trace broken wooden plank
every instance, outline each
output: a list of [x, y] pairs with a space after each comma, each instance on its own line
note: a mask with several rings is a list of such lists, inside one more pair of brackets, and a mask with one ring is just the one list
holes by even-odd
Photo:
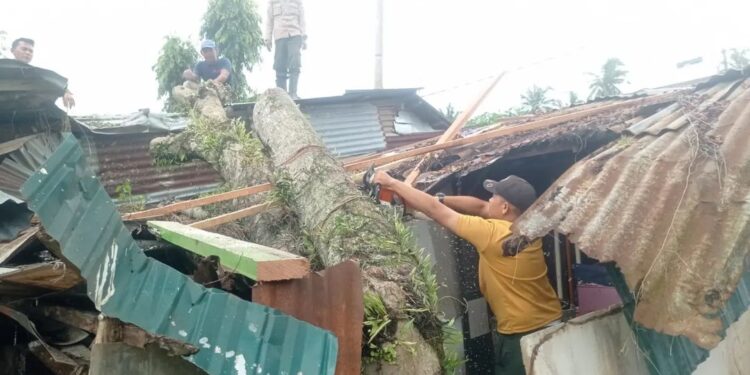
[[221, 225], [255, 215], [265, 211], [274, 205], [271, 203], [263, 203], [236, 211], [190, 224], [191, 227], [201, 229], [209, 229], [217, 227]]
[[60, 349], [64, 354], [71, 358], [75, 361], [79, 363], [86, 363], [90, 362], [91, 354], [90, 349], [83, 345], [76, 345], [68, 346], [60, 348]]
[[57, 291], [70, 289], [83, 281], [77, 270], [71, 270], [61, 261], [34, 264], [8, 268], [0, 267], [0, 282], [5, 282]]
[[[183, 356], [195, 353], [199, 350], [191, 345], [161, 336], [151, 334], [137, 326], [130, 324], [125, 324], [120, 322], [118, 331], [114, 333], [116, 341], [121, 341], [132, 346], [143, 348], [150, 344], [154, 344], [170, 353], [170, 355]], [[99, 314], [93, 312], [85, 311], [59, 306], [39, 306], [34, 311], [42, 316], [80, 329], [90, 333], [97, 334], [100, 326]]]
[[93, 344], [101, 344], [112, 343], [121, 341], [122, 337], [122, 328], [121, 330], [122, 323], [115, 319], [102, 316], [100, 316], [97, 327], [95, 338]]
[[29, 245], [34, 241], [35, 237], [39, 230], [38, 226], [23, 230], [17, 238], [11, 241], [0, 243], [0, 265], [2, 264]]
[[61, 351], [51, 346], [45, 345], [40, 341], [33, 341], [28, 344], [29, 351], [55, 375], [83, 375], [88, 373], [88, 368], [86, 365], [76, 362]]
[[8, 306], [0, 305], [0, 314], [4, 315], [11, 319], [12, 319], [25, 329], [25, 330], [36, 338], [41, 350], [45, 352], [44, 356], [49, 357], [52, 362], [67, 363], [75, 365], [73, 361], [63, 354], [46, 343], [37, 329], [35, 324], [29, 319], [27, 315]]
[[359, 265], [352, 261], [347, 261], [317, 273], [312, 273], [303, 279], [261, 284], [253, 288], [252, 301], [277, 309], [294, 317], [330, 331], [336, 335], [339, 343], [339, 355], [337, 360], [336, 375], [360, 374], [362, 347], [362, 336], [364, 308], [361, 271]]
[[272, 186], [269, 182], [260, 185], [239, 189], [224, 193], [218, 194], [196, 199], [183, 201], [161, 207], [143, 211], [131, 213], [123, 215], [123, 220], [144, 220], [164, 216], [173, 213], [193, 208], [221, 202], [253, 195], [271, 190]]
[[437, 144], [403, 152], [395, 155], [385, 156], [372, 160], [352, 163], [345, 167], [349, 171], [358, 171], [366, 169], [372, 165], [380, 166], [433, 152], [476, 143], [501, 137], [539, 129], [564, 123], [623, 108], [644, 105], [652, 105], [674, 101], [678, 94], [670, 93], [652, 97], [630, 100], [572, 113], [548, 118], [514, 126], [503, 127], [484, 133], [477, 134], [472, 136], [447, 142], [437, 146]]
[[[485, 90], [480, 93], [479, 97], [474, 100], [467, 109], [459, 114], [459, 115], [447, 130], [440, 136], [435, 144], [440, 145], [455, 138], [456, 136], [463, 128], [473, 115], [480, 105], [484, 100], [496, 86], [506, 73], [504, 72], [497, 76]], [[429, 156], [425, 154], [422, 158], [407, 176], [404, 182], [409, 185], [413, 185], [417, 178], [421, 173], [422, 166]]]
[[309, 261], [304, 257], [268, 247], [236, 239], [174, 222], [154, 221], [149, 221], [148, 225], [157, 232], [162, 239], [202, 256], [218, 256], [223, 267], [231, 272], [240, 274], [257, 281], [272, 281], [302, 278], [309, 273]]

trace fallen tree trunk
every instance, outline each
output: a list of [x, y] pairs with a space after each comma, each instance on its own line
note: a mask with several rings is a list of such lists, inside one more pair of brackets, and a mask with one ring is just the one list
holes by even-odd
[[440, 357], [444, 357], [442, 334], [443, 325], [437, 310], [437, 283], [429, 262], [416, 247], [410, 231], [392, 211], [376, 205], [358, 190], [340, 163], [328, 153], [323, 143], [308, 121], [284, 91], [272, 88], [261, 97], [254, 109], [254, 128], [269, 152], [273, 171], [271, 178], [277, 196], [296, 216], [307, 243], [322, 266], [329, 267], [348, 259], [356, 259], [363, 269], [366, 312], [365, 325], [370, 327], [368, 341], [374, 344], [365, 349], [371, 361], [365, 372], [431, 374], [440, 373]]
[[245, 124], [240, 120], [230, 120], [226, 114], [223, 103], [226, 98], [225, 88], [211, 83], [198, 84], [187, 81], [183, 86], [176, 86], [173, 91], [173, 96], [177, 101], [191, 110], [191, 120], [186, 130], [178, 134], [154, 139], [151, 143], [150, 149], [156, 160], [162, 164], [176, 164], [196, 156], [210, 163], [221, 175], [228, 186], [232, 188], [252, 186], [265, 181], [268, 170], [262, 151], [261, 145], [256, 138], [246, 131]]

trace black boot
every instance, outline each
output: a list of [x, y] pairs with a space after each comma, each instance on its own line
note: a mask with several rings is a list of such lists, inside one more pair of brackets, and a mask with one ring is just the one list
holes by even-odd
[[287, 86], [287, 79], [285, 76], [283, 77], [277, 75], [276, 82], [276, 86], [279, 88], [283, 89], [284, 91], [288, 91]]
[[288, 92], [290, 96], [293, 100], [298, 100], [300, 99], [297, 93], [298, 82], [299, 78], [299, 74], [291, 74], [289, 80], [289, 88]]

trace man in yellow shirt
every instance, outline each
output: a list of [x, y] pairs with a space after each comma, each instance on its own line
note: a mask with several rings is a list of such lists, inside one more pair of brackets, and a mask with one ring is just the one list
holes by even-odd
[[558, 322], [561, 318], [561, 305], [547, 277], [547, 270], [540, 239], [525, 243], [507, 241], [511, 235], [510, 225], [536, 200], [536, 192], [528, 182], [517, 176], [511, 176], [500, 181], [484, 181], [484, 188], [493, 194], [492, 198], [488, 201], [466, 196], [447, 197], [443, 196], [433, 197], [391, 177], [387, 173], [377, 172], [372, 181], [399, 195], [411, 207], [423, 213], [473, 245], [479, 253], [479, 286], [497, 320], [496, 336], [498, 344], [495, 348], [495, 374], [525, 374], [519, 341], [523, 336]]

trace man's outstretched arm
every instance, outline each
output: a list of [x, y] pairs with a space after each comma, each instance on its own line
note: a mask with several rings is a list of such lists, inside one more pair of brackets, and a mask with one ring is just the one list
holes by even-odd
[[488, 202], [471, 196], [445, 196], [443, 203], [454, 210], [467, 215], [477, 216], [487, 218], [488, 214]]
[[401, 197], [410, 207], [423, 213], [448, 229], [455, 233], [457, 231], [460, 214], [449, 207], [441, 203], [434, 197], [398, 180], [394, 179], [385, 172], [379, 171], [374, 175], [373, 182], [381, 185], [381, 187], [393, 191]]

